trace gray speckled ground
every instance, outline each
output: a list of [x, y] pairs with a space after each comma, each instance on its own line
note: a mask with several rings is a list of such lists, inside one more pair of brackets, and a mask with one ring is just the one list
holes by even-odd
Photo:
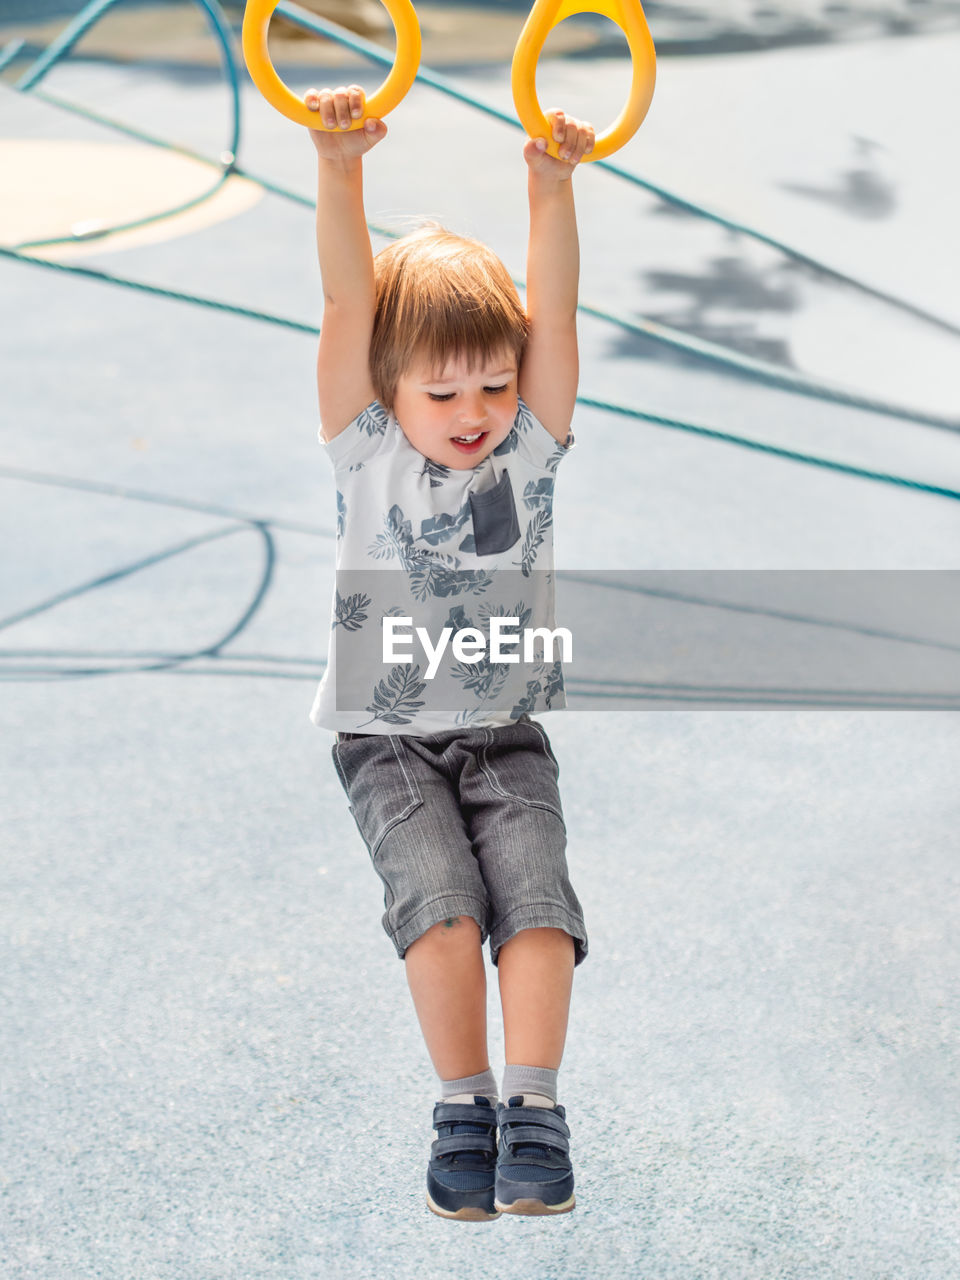
[[[312, 338], [3, 260], [4, 367], [0, 433], [0, 675], [0, 1011], [0, 1250], [5, 1280], [390, 1280], [652, 1277], [671, 1280], [953, 1280], [960, 1269], [958, 1017], [958, 778], [960, 722], [955, 714], [854, 710], [562, 712], [545, 717], [562, 769], [573, 878], [585, 909], [592, 953], [577, 972], [561, 1089], [573, 1136], [579, 1207], [566, 1218], [447, 1224], [426, 1212], [422, 1193], [435, 1081], [395, 952], [380, 927], [381, 895], [329, 761], [330, 738], [306, 720], [324, 644], [331, 567], [333, 486], [315, 437]], [[957, 317], [948, 240], [960, 193], [933, 172], [942, 149], [911, 113], [945, 97], [957, 36], [897, 42], [898, 68], [913, 90], [885, 113], [889, 44], [666, 65], [656, 114], [622, 160], [707, 201], [727, 198], [783, 234]], [[560, 564], [588, 568], [960, 568], [960, 505], [585, 411], [558, 494]], [[583, 389], [740, 433], [960, 488], [957, 437], [792, 397], [618, 347], [610, 330], [585, 321]], [[392, 136], [368, 166], [370, 214], [432, 212], [486, 237], [519, 270], [525, 236], [520, 137], [417, 91], [391, 119]], [[107, 269], [317, 321], [311, 216], [268, 197], [242, 216], [190, 236], [92, 259]], [[723, 253], [767, 277], [764, 255], [707, 227], [658, 215], [652, 199], [587, 169], [578, 177], [586, 295], [635, 312], [677, 307], [648, 273], [668, 267], [710, 276]], [[205, 76], [82, 65], [61, 68], [49, 88], [219, 151], [223, 135], [222, 90]], [[791, 311], [696, 312], [700, 321], [787, 346], [815, 328], [833, 340], [805, 348], [812, 373], [840, 378], [851, 317], [891, 345], [938, 353], [936, 337], [811, 283]], [[829, 169], [870, 104], [900, 204], [879, 224], [782, 188]], [[311, 191], [309, 143], [249, 94], [246, 165]], [[4, 91], [2, 133], [12, 137], [102, 137], [48, 105]], [[583, 62], [557, 65], [575, 91], [620, 101], [616, 79]], [[900, 363], [887, 388], [950, 406], [950, 364], [921, 388]], [[806, 129], [786, 122], [793, 88], [827, 72]], [[198, 538], [197, 546], [39, 610], [86, 583]], [[502, 1068], [502, 1028], [490, 969], [491, 1064]], [[502, 67], [469, 78], [477, 92], [507, 99]], [[721, 136], [730, 148], [722, 174], [708, 154]], [[770, 119], [739, 111], [760, 94]], [[222, 644], [261, 592], [246, 628]]]

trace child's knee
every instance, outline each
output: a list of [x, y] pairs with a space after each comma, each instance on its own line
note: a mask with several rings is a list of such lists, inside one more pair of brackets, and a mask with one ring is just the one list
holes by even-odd
[[477, 921], [470, 915], [456, 915], [444, 919], [432, 925], [412, 943], [407, 948], [407, 955], [413, 947], [423, 944], [420, 949], [428, 947], [447, 948], [460, 945], [481, 945], [481, 930]]
[[479, 942], [481, 930], [477, 921], [471, 915], [455, 915], [438, 922], [429, 928], [426, 932], [441, 940], [454, 940], [461, 941], [467, 938], [474, 938]]

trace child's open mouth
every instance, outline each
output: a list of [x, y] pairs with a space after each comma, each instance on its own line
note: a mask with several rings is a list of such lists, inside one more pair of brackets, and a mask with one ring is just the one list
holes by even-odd
[[481, 447], [487, 436], [488, 432], [480, 432], [451, 438], [454, 445], [461, 451], [467, 453], [471, 453], [476, 451]]

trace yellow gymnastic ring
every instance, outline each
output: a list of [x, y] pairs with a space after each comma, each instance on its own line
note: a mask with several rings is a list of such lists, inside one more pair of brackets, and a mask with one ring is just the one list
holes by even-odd
[[560, 146], [553, 141], [549, 123], [539, 104], [536, 89], [536, 68], [545, 42], [551, 30], [565, 19], [580, 13], [596, 13], [609, 18], [620, 27], [626, 37], [632, 56], [633, 78], [627, 103], [609, 131], [597, 137], [593, 151], [583, 161], [602, 159], [621, 148], [639, 128], [648, 111], [654, 90], [656, 70], [656, 53], [640, 0], [536, 0], [522, 31], [515, 50], [512, 66], [512, 89], [517, 113], [529, 136], [547, 138], [548, 153], [556, 157]]
[[[318, 112], [310, 110], [281, 80], [274, 69], [268, 53], [267, 34], [270, 20], [280, 0], [247, 0], [242, 27], [242, 44], [245, 61], [251, 77], [265, 99], [280, 112], [294, 122], [315, 129], [323, 129]], [[421, 57], [421, 33], [416, 13], [410, 0], [382, 0], [396, 30], [396, 56], [390, 73], [374, 94], [365, 99], [365, 116], [351, 122], [348, 131], [362, 128], [366, 118], [381, 118], [396, 107], [410, 89], [416, 77]]]

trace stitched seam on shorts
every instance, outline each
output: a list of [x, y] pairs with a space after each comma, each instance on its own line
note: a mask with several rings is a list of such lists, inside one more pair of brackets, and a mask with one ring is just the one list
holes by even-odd
[[[575, 945], [585, 956], [588, 946], [586, 927], [584, 921], [568, 908], [556, 904], [532, 903], [520, 905], [512, 910], [505, 916], [498, 919], [490, 932], [490, 941], [491, 951], [499, 952], [504, 944], [524, 929], [544, 927], [560, 928], [574, 940]], [[549, 906], [555, 912], [560, 911], [567, 923], [563, 926], [552, 923], [547, 925], [531, 924], [510, 932], [509, 919], [520, 911], [525, 910], [529, 906], [538, 907]], [[504, 938], [504, 932], [509, 932], [509, 937]]]
[[408, 819], [424, 802], [419, 792], [417, 797], [412, 800], [400, 813], [389, 819], [376, 834], [376, 838], [370, 847], [370, 855], [375, 861], [382, 845], [387, 835], [404, 821]]
[[346, 781], [340, 758], [339, 747], [339, 739], [335, 743], [333, 749], [335, 764], [341, 784], [346, 792], [347, 790]]
[[398, 749], [397, 735], [387, 735], [409, 793], [413, 797], [401, 812], [388, 821], [378, 833], [375, 841], [371, 848], [371, 857], [375, 860], [378, 852], [388, 834], [424, 803], [422, 794], [408, 773], [401, 753]]
[[547, 908], [553, 911], [558, 911], [567, 918], [583, 927], [584, 923], [581, 918], [565, 904], [561, 902], [545, 901], [533, 901], [519, 904], [497, 920], [496, 928], [499, 932], [508, 920], [518, 912], [527, 910], [531, 908]]
[[[405, 820], [424, 803], [422, 793], [410, 776], [397, 749], [396, 735], [383, 735], [388, 737], [402, 774], [405, 783], [412, 798], [402, 811], [387, 821], [375, 834], [375, 838], [367, 845], [371, 858], [375, 860], [378, 852], [386, 836], [400, 823]], [[341, 768], [338, 742], [334, 745], [339, 773]], [[366, 838], [357, 820], [357, 826], [366, 843]], [[352, 801], [349, 810], [356, 817]], [[349, 789], [344, 785], [349, 800], [350, 796]]]
[[480, 766], [485, 776], [496, 792], [504, 798], [514, 800], [521, 804], [546, 811], [556, 816], [565, 827], [562, 812], [555, 806], [546, 801], [531, 800], [509, 791], [504, 790], [492, 769], [488, 767], [487, 756], [487, 746], [482, 749], [479, 758]]
[[548, 742], [545, 732], [540, 725], [529, 719], [527, 723], [537, 732], [541, 739], [545, 755], [549, 761], [553, 764], [555, 772], [559, 775], [559, 768]]
[[390, 743], [404, 778], [405, 783], [413, 794], [422, 802], [422, 793], [409, 776], [405, 765], [404, 756], [398, 749], [398, 745], [396, 739], [397, 735], [389, 735]]

